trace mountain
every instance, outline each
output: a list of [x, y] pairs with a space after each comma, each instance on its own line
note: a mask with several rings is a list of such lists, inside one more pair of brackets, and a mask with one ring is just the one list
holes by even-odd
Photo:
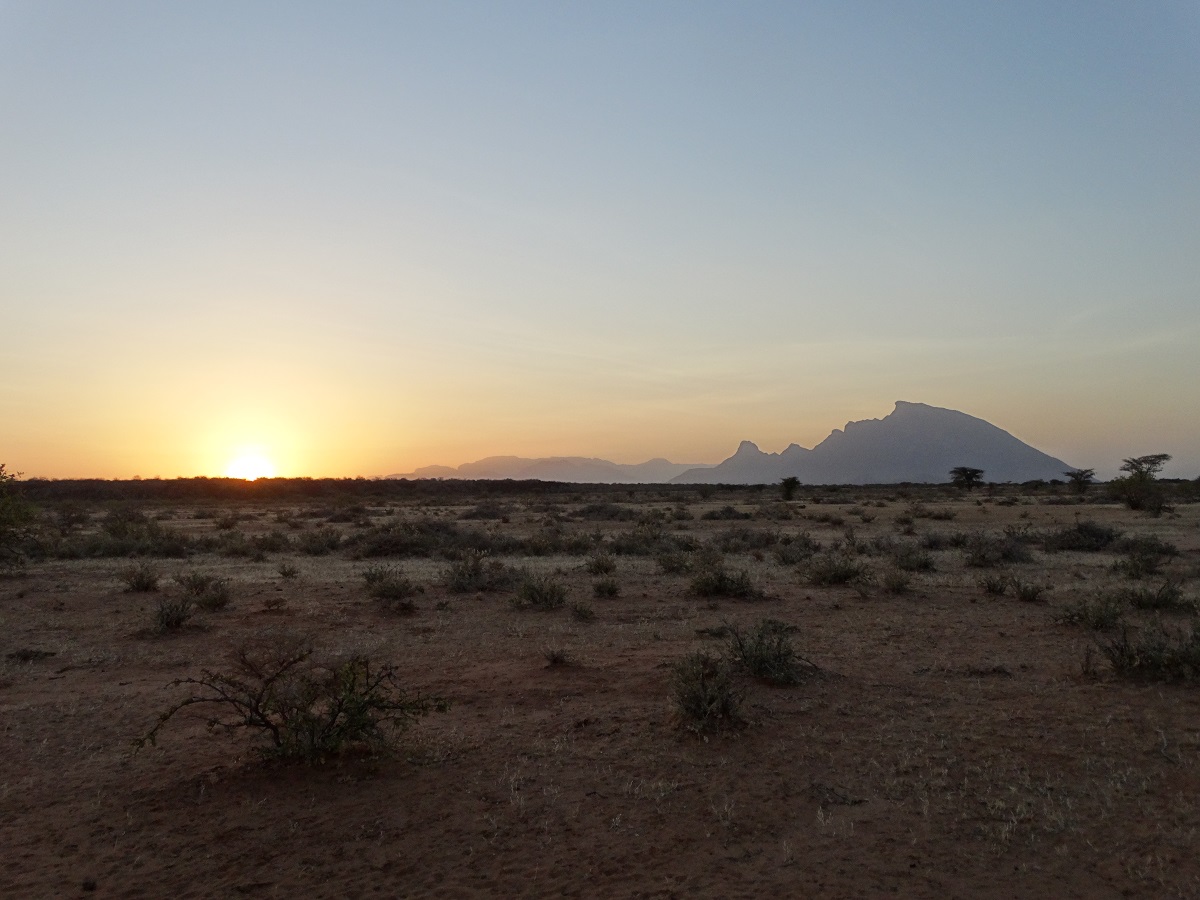
[[743, 441], [733, 456], [716, 466], [690, 470], [671, 479], [675, 483], [774, 483], [789, 475], [811, 484], [881, 484], [905, 482], [947, 483], [950, 469], [963, 465], [983, 469], [985, 481], [997, 482], [1060, 478], [1069, 465], [1034, 448], [992, 424], [962, 412], [898, 400], [892, 413], [881, 419], [849, 422], [844, 429], [836, 429], [811, 451], [793, 444], [780, 453], [764, 453], [754, 443]]
[[682, 473], [703, 471], [703, 465], [674, 463], [660, 457], [638, 464], [620, 464], [601, 459], [578, 457], [558, 457], [531, 459], [512, 456], [496, 456], [455, 467], [431, 466], [420, 468], [411, 473], [385, 476], [392, 479], [424, 479], [431, 478], [497, 480], [537, 480], [573, 483], [618, 484], [665, 483]]

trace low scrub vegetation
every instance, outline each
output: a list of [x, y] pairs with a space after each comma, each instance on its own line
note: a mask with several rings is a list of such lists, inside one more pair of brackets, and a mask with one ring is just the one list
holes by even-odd
[[355, 655], [340, 659], [318, 659], [309, 638], [269, 633], [241, 644], [233, 655], [231, 669], [222, 673], [206, 669], [198, 676], [176, 679], [171, 686], [188, 688], [190, 694], [167, 709], [137, 745], [154, 744], [162, 728], [180, 711], [200, 706], [209, 711], [207, 728], [226, 732], [248, 731], [260, 738], [262, 754], [275, 758], [315, 763], [357, 746], [376, 752], [392, 751], [399, 735], [411, 724], [432, 711], [448, 709], [447, 700], [408, 691], [401, 683], [395, 666], [374, 664], [367, 656]]
[[1193, 628], [1181, 631], [1169, 631], [1159, 623], [1151, 627], [1134, 632], [1128, 627], [1123, 628], [1118, 637], [1100, 644], [1100, 649], [1111, 665], [1114, 672], [1123, 677], [1166, 681], [1193, 680], [1200, 676], [1200, 631]]
[[232, 591], [229, 579], [219, 576], [195, 572], [189, 572], [176, 576], [176, 580], [186, 593], [193, 598], [197, 606], [206, 611], [213, 612], [226, 608], [231, 601]]
[[549, 575], [537, 575], [526, 573], [518, 585], [510, 604], [519, 609], [552, 610], [562, 607], [567, 601], [567, 591], [566, 586]]
[[816, 666], [798, 654], [791, 642], [791, 627], [774, 619], [763, 619], [754, 626], [744, 631], [728, 625], [729, 639], [728, 655], [732, 664], [753, 676], [778, 684], [795, 684], [807, 676], [817, 671]]
[[411, 598], [421, 590], [404, 575], [403, 571], [398, 568], [389, 566], [372, 566], [362, 572], [368, 594], [380, 602], [387, 609], [398, 612], [411, 612], [416, 608]]
[[746, 570], [731, 571], [719, 564], [705, 567], [692, 578], [691, 590], [700, 597], [727, 597], [741, 599], [759, 599], [764, 596], [762, 591], [754, 585]]
[[809, 583], [818, 586], [831, 586], [851, 584], [862, 584], [870, 580], [870, 567], [846, 551], [828, 551], [811, 557], [804, 569], [804, 574]]
[[743, 724], [739, 709], [744, 695], [735, 686], [733, 669], [729, 661], [723, 657], [698, 650], [676, 662], [672, 669], [671, 690], [682, 726], [692, 731], [703, 733], [735, 728]]

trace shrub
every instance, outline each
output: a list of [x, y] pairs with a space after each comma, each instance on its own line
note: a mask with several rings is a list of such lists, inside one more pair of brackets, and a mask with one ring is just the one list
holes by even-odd
[[638, 511], [633, 508], [614, 503], [594, 503], [582, 507], [574, 513], [574, 518], [598, 521], [631, 521], [638, 518]]
[[968, 536], [964, 550], [964, 562], [969, 567], [992, 567], [1007, 563], [1024, 563], [1032, 560], [1032, 555], [1025, 543], [1019, 538], [1010, 534], [1002, 537], [983, 534], [976, 534]]
[[606, 578], [598, 580], [594, 583], [593, 588], [594, 595], [599, 598], [614, 598], [620, 595], [620, 584], [614, 579]]
[[772, 619], [762, 619], [755, 627], [744, 633], [735, 627], [729, 625], [729, 657], [733, 664], [754, 676], [779, 684], [794, 684], [800, 681], [804, 675], [816, 671], [815, 666], [797, 654], [791, 642], [790, 633], [792, 629], [783, 623]]
[[581, 622], [588, 622], [594, 620], [595, 616], [595, 612], [591, 607], [584, 603], [576, 603], [572, 605], [571, 613], [574, 619]]
[[662, 553], [657, 557], [657, 561], [662, 570], [666, 574], [682, 574], [688, 572], [691, 567], [691, 559], [689, 554], [682, 552], [675, 551]]
[[15, 491], [14, 485], [20, 473], [6, 473], [5, 464], [0, 463], [0, 570], [17, 566], [23, 558], [22, 546], [30, 534], [34, 518], [34, 511], [31, 505]]
[[124, 569], [120, 576], [125, 583], [127, 592], [150, 592], [157, 591], [160, 576], [156, 568], [148, 563], [141, 563]]
[[431, 712], [448, 710], [447, 700], [410, 693], [402, 687], [393, 665], [376, 666], [369, 658], [358, 654], [345, 659], [315, 660], [313, 645], [307, 638], [268, 633], [242, 644], [234, 654], [230, 673], [203, 670], [199, 676], [174, 680], [172, 687], [187, 686], [191, 694], [162, 713], [154, 726], [136, 745], [154, 744], [161, 729], [177, 712], [198, 705], [213, 710], [208, 720], [208, 729], [232, 732], [245, 728], [267, 740], [264, 756], [315, 763], [358, 745], [377, 752], [393, 750], [397, 738], [411, 723]]
[[1148, 610], [1195, 611], [1195, 603], [1185, 598], [1181, 586], [1174, 582], [1166, 581], [1156, 589], [1137, 587], [1130, 587], [1123, 591], [1121, 597], [1137, 609]]
[[1014, 578], [1010, 582], [1017, 599], [1023, 602], [1037, 602], [1041, 600], [1043, 595], [1047, 589], [1044, 585], [1040, 585]]
[[249, 539], [252, 547], [261, 553], [278, 553], [285, 552], [291, 549], [292, 544], [291, 537], [277, 528], [267, 533], [255, 535]]
[[732, 520], [746, 520], [752, 518], [752, 513], [740, 511], [730, 505], [726, 505], [720, 509], [707, 511], [699, 517], [703, 520], [713, 521]]
[[231, 586], [228, 578], [194, 572], [176, 576], [176, 580], [187, 593], [194, 598], [197, 605], [207, 611], [218, 611], [228, 606], [231, 598]]
[[1124, 677], [1170, 681], [1177, 680], [1189, 680], [1200, 676], [1200, 631], [1193, 629], [1183, 632], [1169, 632], [1160, 625], [1139, 632], [1136, 638], [1131, 637], [1129, 627], [1123, 628], [1119, 637], [1100, 644], [1101, 651], [1107, 657], [1115, 672]]
[[568, 651], [563, 647], [556, 645], [547, 645], [543, 650], [543, 655], [547, 662], [547, 667], [552, 668], [572, 665], [573, 661]]
[[1140, 549], [1134, 549], [1123, 559], [1118, 559], [1114, 561], [1112, 568], [1114, 572], [1122, 574], [1131, 579], [1138, 580], [1158, 573], [1161, 559], [1157, 554]]
[[897, 568], [906, 572], [929, 572], [936, 571], [934, 561], [930, 553], [910, 543], [905, 543], [895, 550], [893, 557]]
[[732, 573], [720, 565], [703, 568], [693, 579], [691, 586], [693, 592], [700, 596], [717, 597], [731, 597], [743, 599], [759, 599], [763, 597], [763, 592], [754, 586], [747, 572], [743, 569]]
[[1107, 597], [1094, 600], [1082, 599], [1064, 608], [1056, 617], [1056, 621], [1065, 625], [1079, 625], [1098, 631], [1109, 630], [1120, 622], [1124, 615], [1126, 607], [1120, 599], [1113, 597]]
[[155, 628], [160, 633], [166, 633], [179, 630], [191, 619], [194, 613], [194, 601], [187, 596], [177, 598], [167, 597], [160, 598], [157, 604], [155, 614]]
[[778, 544], [774, 547], [773, 554], [777, 562], [781, 565], [794, 565], [802, 563], [821, 549], [820, 543], [812, 538], [806, 531], [795, 536], [785, 535], [780, 538]]
[[901, 594], [905, 593], [910, 589], [911, 583], [911, 576], [905, 571], [898, 569], [891, 569], [884, 573], [882, 580], [882, 585], [887, 592], [893, 594]]
[[746, 527], [734, 527], [726, 530], [715, 536], [714, 543], [721, 552], [730, 553], [741, 553], [764, 550], [778, 544], [779, 538], [778, 533]]
[[865, 563], [855, 559], [849, 554], [843, 551], [828, 551], [811, 558], [805, 570], [805, 576], [811, 584], [819, 586], [832, 586], [864, 581], [869, 578], [869, 569]]
[[699, 650], [676, 662], [673, 667], [671, 686], [673, 695], [682, 724], [691, 730], [702, 733], [737, 727], [742, 723], [739, 712], [742, 695], [734, 685], [732, 668], [726, 659]]
[[567, 593], [565, 586], [549, 576], [526, 573], [518, 586], [517, 591], [511, 602], [514, 607], [520, 609], [531, 608], [539, 610], [553, 610], [561, 607], [566, 603]]
[[997, 596], [1004, 595], [1010, 583], [1010, 578], [1000, 575], [984, 575], [979, 580], [979, 585], [987, 594]]
[[616, 565], [614, 558], [608, 553], [601, 551], [597, 551], [588, 560], [586, 566], [587, 571], [593, 575], [608, 575], [615, 571]]
[[298, 577], [299, 571], [296, 566], [288, 563], [281, 563], [278, 568], [278, 573], [283, 580], [292, 580]]
[[510, 589], [517, 579], [517, 571], [497, 560], [489, 559], [487, 553], [482, 551], [467, 550], [441, 574], [449, 591], [457, 593], [495, 591]]
[[1078, 521], [1072, 526], [1044, 535], [1042, 548], [1047, 552], [1071, 551], [1082, 552], [1097, 552], [1107, 549], [1119, 539], [1121, 533], [1112, 527], [1102, 525], [1090, 520]]
[[326, 555], [338, 549], [342, 542], [341, 534], [335, 529], [328, 526], [305, 532], [297, 539], [297, 548], [301, 553], [314, 556]]
[[387, 608], [400, 612], [412, 612], [416, 606], [409, 598], [418, 592], [419, 588], [406, 578], [399, 568], [385, 566], [373, 566], [362, 572], [368, 594], [379, 601]]

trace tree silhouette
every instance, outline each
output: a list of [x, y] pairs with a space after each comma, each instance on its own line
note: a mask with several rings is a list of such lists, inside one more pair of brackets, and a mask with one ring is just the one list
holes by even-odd
[[1166, 506], [1161, 487], [1157, 484], [1156, 476], [1171, 458], [1170, 454], [1153, 454], [1123, 460], [1120, 470], [1129, 474], [1113, 480], [1110, 487], [1116, 497], [1122, 501], [1130, 510], [1144, 510], [1155, 515], [1161, 513]]
[[1086, 493], [1095, 476], [1095, 470], [1091, 468], [1079, 469], [1068, 470], [1063, 473], [1068, 479], [1071, 490], [1075, 493], [1080, 494]]
[[800, 484], [799, 478], [795, 476], [785, 476], [780, 483], [780, 487], [783, 501], [791, 501], [794, 497], [797, 490]]
[[982, 478], [985, 470], [966, 466], [958, 466], [949, 471], [950, 477], [953, 484], [958, 487], [965, 490], [970, 490], [982, 483]]

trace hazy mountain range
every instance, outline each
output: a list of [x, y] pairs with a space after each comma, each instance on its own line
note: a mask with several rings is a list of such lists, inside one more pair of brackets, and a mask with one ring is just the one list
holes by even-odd
[[660, 458], [637, 464], [620, 464], [597, 458], [573, 457], [556, 457], [532, 459], [513, 456], [496, 456], [454, 467], [436, 465], [420, 468], [411, 473], [386, 477], [411, 479], [432, 478], [492, 480], [500, 479], [553, 481], [574, 483], [623, 484], [665, 483], [685, 473], [704, 469], [704, 465], [674, 463]]
[[1034, 448], [984, 420], [957, 411], [898, 400], [893, 411], [883, 418], [852, 422], [836, 430], [810, 450], [793, 443], [781, 453], [764, 453], [751, 441], [743, 441], [733, 456], [714, 466], [679, 464], [658, 458], [635, 466], [582, 457], [529, 458], [493, 457], [456, 467], [432, 466], [389, 478], [526, 479], [581, 483], [714, 483], [747, 484], [774, 483], [789, 475], [811, 484], [880, 484], [906, 482], [946, 483], [951, 468], [967, 465], [984, 470], [984, 480], [997, 482], [1060, 478], [1071, 466]]

